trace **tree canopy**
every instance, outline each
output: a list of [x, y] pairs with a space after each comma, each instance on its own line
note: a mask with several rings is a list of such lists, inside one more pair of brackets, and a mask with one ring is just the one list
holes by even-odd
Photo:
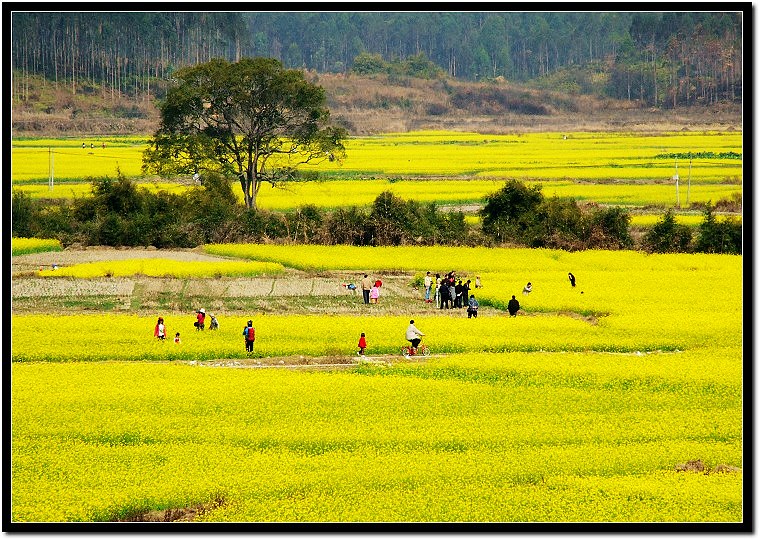
[[269, 58], [244, 58], [234, 63], [219, 59], [177, 71], [174, 76], [174, 83], [159, 106], [161, 118], [159, 127], [143, 156], [143, 171], [161, 174], [204, 174], [211, 171], [239, 179], [247, 208], [256, 208], [256, 196], [262, 182], [277, 183], [305, 178], [298, 170], [298, 166], [306, 163], [344, 158], [345, 150], [342, 142], [348, 134], [344, 129], [331, 125], [323, 88], [306, 81], [302, 71], [285, 69], [279, 61]]
[[236, 62], [245, 57], [273, 57], [289, 68], [344, 73], [393, 69], [419, 76], [432, 76], [436, 68], [457, 79], [487, 80], [501, 77], [514, 82], [529, 82], [549, 88], [638, 101], [647, 106], [674, 106], [742, 100], [744, 11], [726, 3], [728, 11], [630, 12], [376, 12], [69, 12], [12, 12], [10, 64], [21, 74], [13, 77], [14, 98], [34, 99], [25, 82], [26, 74], [41, 74], [57, 83], [69, 84], [74, 92], [93, 92], [99, 83], [110, 88], [111, 97], [144, 93], [162, 96], [164, 83], [179, 68], [221, 58]]

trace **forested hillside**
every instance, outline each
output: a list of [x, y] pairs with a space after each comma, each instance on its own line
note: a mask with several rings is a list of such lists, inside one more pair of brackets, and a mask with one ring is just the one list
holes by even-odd
[[303, 68], [321, 73], [377, 72], [393, 77], [413, 76], [448, 77], [471, 81], [504, 80], [557, 90], [570, 94], [587, 94], [630, 101], [640, 106], [664, 108], [742, 100], [743, 12], [622, 13], [423, 12], [419, 13], [345, 12], [300, 13], [170, 12], [13, 12], [11, 36], [14, 99], [17, 103], [34, 98], [29, 89], [30, 76], [41, 75], [75, 93], [97, 90], [110, 99], [146, 94], [160, 96], [175, 69], [220, 57], [235, 61], [244, 56], [276, 57], [288, 67]]

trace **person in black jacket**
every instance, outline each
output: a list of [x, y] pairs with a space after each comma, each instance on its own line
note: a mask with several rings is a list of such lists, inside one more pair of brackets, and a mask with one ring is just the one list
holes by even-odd
[[463, 308], [463, 294], [464, 290], [463, 285], [460, 279], [455, 286], [455, 296], [456, 294], [455, 303], [455, 308]]
[[448, 310], [449, 306], [449, 293], [448, 280], [444, 278], [441, 283], [439, 290], [440, 302], [440, 309], [444, 309], [444, 305]]
[[510, 314], [510, 316], [515, 317], [517, 313], [520, 308], [519, 301], [516, 300], [515, 295], [512, 295], [512, 299], [508, 302], [508, 310]]
[[570, 281], [572, 287], [575, 287], [576, 285], [576, 281], [575, 277], [572, 273], [568, 273], [568, 278]]

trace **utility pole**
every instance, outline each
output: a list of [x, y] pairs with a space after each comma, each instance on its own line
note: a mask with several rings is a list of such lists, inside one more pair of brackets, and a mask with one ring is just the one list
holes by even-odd
[[676, 193], [676, 208], [680, 208], [679, 182], [679, 180], [677, 158], [675, 160], [675, 173], [673, 177], [675, 181]]
[[689, 168], [687, 186], [687, 191], [686, 204], [689, 205], [690, 184], [690, 180], [692, 164], [692, 156], [690, 151], [689, 156], [690, 159], [689, 164]]
[[49, 147], [49, 190], [52, 191], [54, 186], [54, 155], [52, 151], [52, 147]]

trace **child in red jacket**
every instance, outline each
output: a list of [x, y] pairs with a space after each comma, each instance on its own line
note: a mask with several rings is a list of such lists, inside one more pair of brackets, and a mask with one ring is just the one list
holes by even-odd
[[364, 355], [364, 352], [367, 346], [366, 340], [365, 333], [361, 333], [361, 335], [358, 344], [359, 350], [357, 354], [357, 355], [362, 356]]

